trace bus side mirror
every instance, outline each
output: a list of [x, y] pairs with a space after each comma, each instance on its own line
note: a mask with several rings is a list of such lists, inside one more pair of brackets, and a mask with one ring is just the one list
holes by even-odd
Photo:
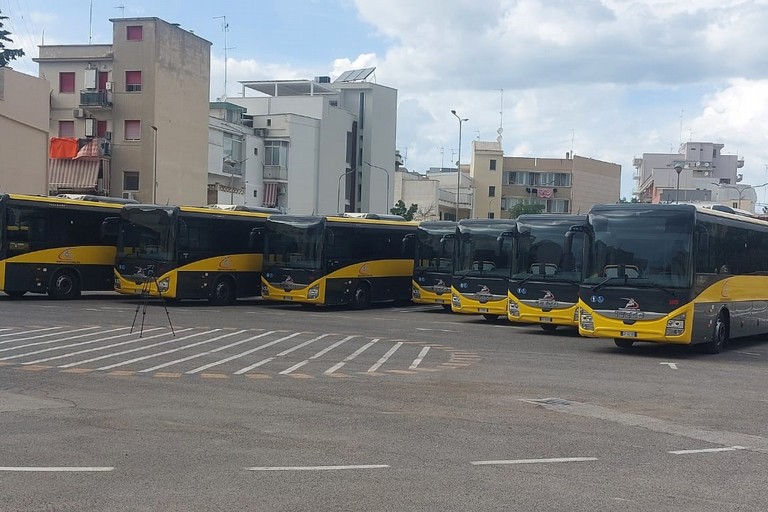
[[100, 236], [102, 240], [108, 240], [112, 243], [116, 242], [117, 238], [120, 219], [119, 217], [108, 217], [103, 220], [100, 229]]
[[506, 239], [515, 237], [515, 232], [511, 231], [507, 231], [500, 234], [496, 239], [495, 256], [498, 257], [503, 253], [503, 247]]
[[447, 234], [442, 236], [439, 242], [440, 244], [441, 251], [445, 251], [445, 245], [447, 244], [449, 240], [455, 240], [456, 236], [455, 234]]
[[415, 235], [411, 233], [404, 235], [402, 240], [401, 247], [401, 254], [406, 255], [410, 254], [412, 258], [415, 248]]
[[254, 228], [250, 231], [249, 238], [249, 249], [259, 251], [263, 248], [264, 228]]

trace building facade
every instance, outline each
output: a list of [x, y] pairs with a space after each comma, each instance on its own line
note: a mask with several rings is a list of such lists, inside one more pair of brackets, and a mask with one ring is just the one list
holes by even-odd
[[[99, 139], [101, 163], [96, 193], [139, 200], [146, 203], [201, 204], [206, 203], [208, 118], [210, 78], [210, 43], [191, 32], [157, 18], [113, 18], [113, 44], [87, 45], [40, 45], [38, 61], [41, 75], [51, 82], [50, 134], [54, 137], [78, 139], [81, 146], [92, 139]], [[49, 192], [66, 191], [83, 185], [82, 176], [68, 172], [50, 176]]]
[[0, 165], [0, 192], [45, 195], [47, 191], [49, 108], [49, 97], [50, 85], [47, 80], [20, 73], [8, 67], [0, 67], [0, 135], [0, 154], [2, 158]]

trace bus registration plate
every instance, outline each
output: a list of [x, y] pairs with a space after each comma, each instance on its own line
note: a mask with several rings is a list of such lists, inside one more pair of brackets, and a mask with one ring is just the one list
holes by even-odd
[[636, 338], [637, 336], [637, 332], [631, 331], [621, 331], [620, 335], [622, 336], [620, 337], [632, 338]]
[[478, 308], [478, 312], [481, 313], [486, 313], [488, 312], [488, 308]]
[[284, 296], [284, 300], [291, 301], [293, 300], [293, 296]]
[[443, 299], [435, 299], [435, 302], [439, 304], [445, 303], [445, 300]]
[[551, 317], [540, 317], [540, 322], [545, 323], [551, 323], [553, 322], [553, 318]]

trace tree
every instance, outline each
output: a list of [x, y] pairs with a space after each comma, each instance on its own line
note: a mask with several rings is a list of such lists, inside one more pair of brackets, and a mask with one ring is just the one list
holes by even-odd
[[515, 218], [523, 214], [540, 214], [544, 212], [545, 205], [541, 204], [526, 204], [518, 203], [509, 210], [510, 214], [510, 218], [514, 219]]
[[407, 209], [404, 202], [401, 198], [396, 204], [390, 211], [392, 214], [399, 215], [409, 221], [413, 221], [414, 215], [418, 210], [418, 204], [412, 204]]
[[0, 14], [0, 67], [6, 67], [10, 61], [20, 58], [26, 53], [21, 49], [7, 49], [5, 46], [5, 42], [11, 43], [10, 32], [3, 29], [3, 20], [10, 19], [7, 17]]

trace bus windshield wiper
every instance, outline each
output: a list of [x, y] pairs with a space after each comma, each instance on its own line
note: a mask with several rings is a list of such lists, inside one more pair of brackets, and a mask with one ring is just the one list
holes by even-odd
[[[615, 276], [610, 276], [608, 277], [607, 277], [603, 280], [593, 287], [591, 289], [592, 293], [597, 291], [610, 281], [614, 279], [618, 279], [621, 277]], [[624, 282], [626, 284], [628, 278], [627, 276], [623, 276]]]

